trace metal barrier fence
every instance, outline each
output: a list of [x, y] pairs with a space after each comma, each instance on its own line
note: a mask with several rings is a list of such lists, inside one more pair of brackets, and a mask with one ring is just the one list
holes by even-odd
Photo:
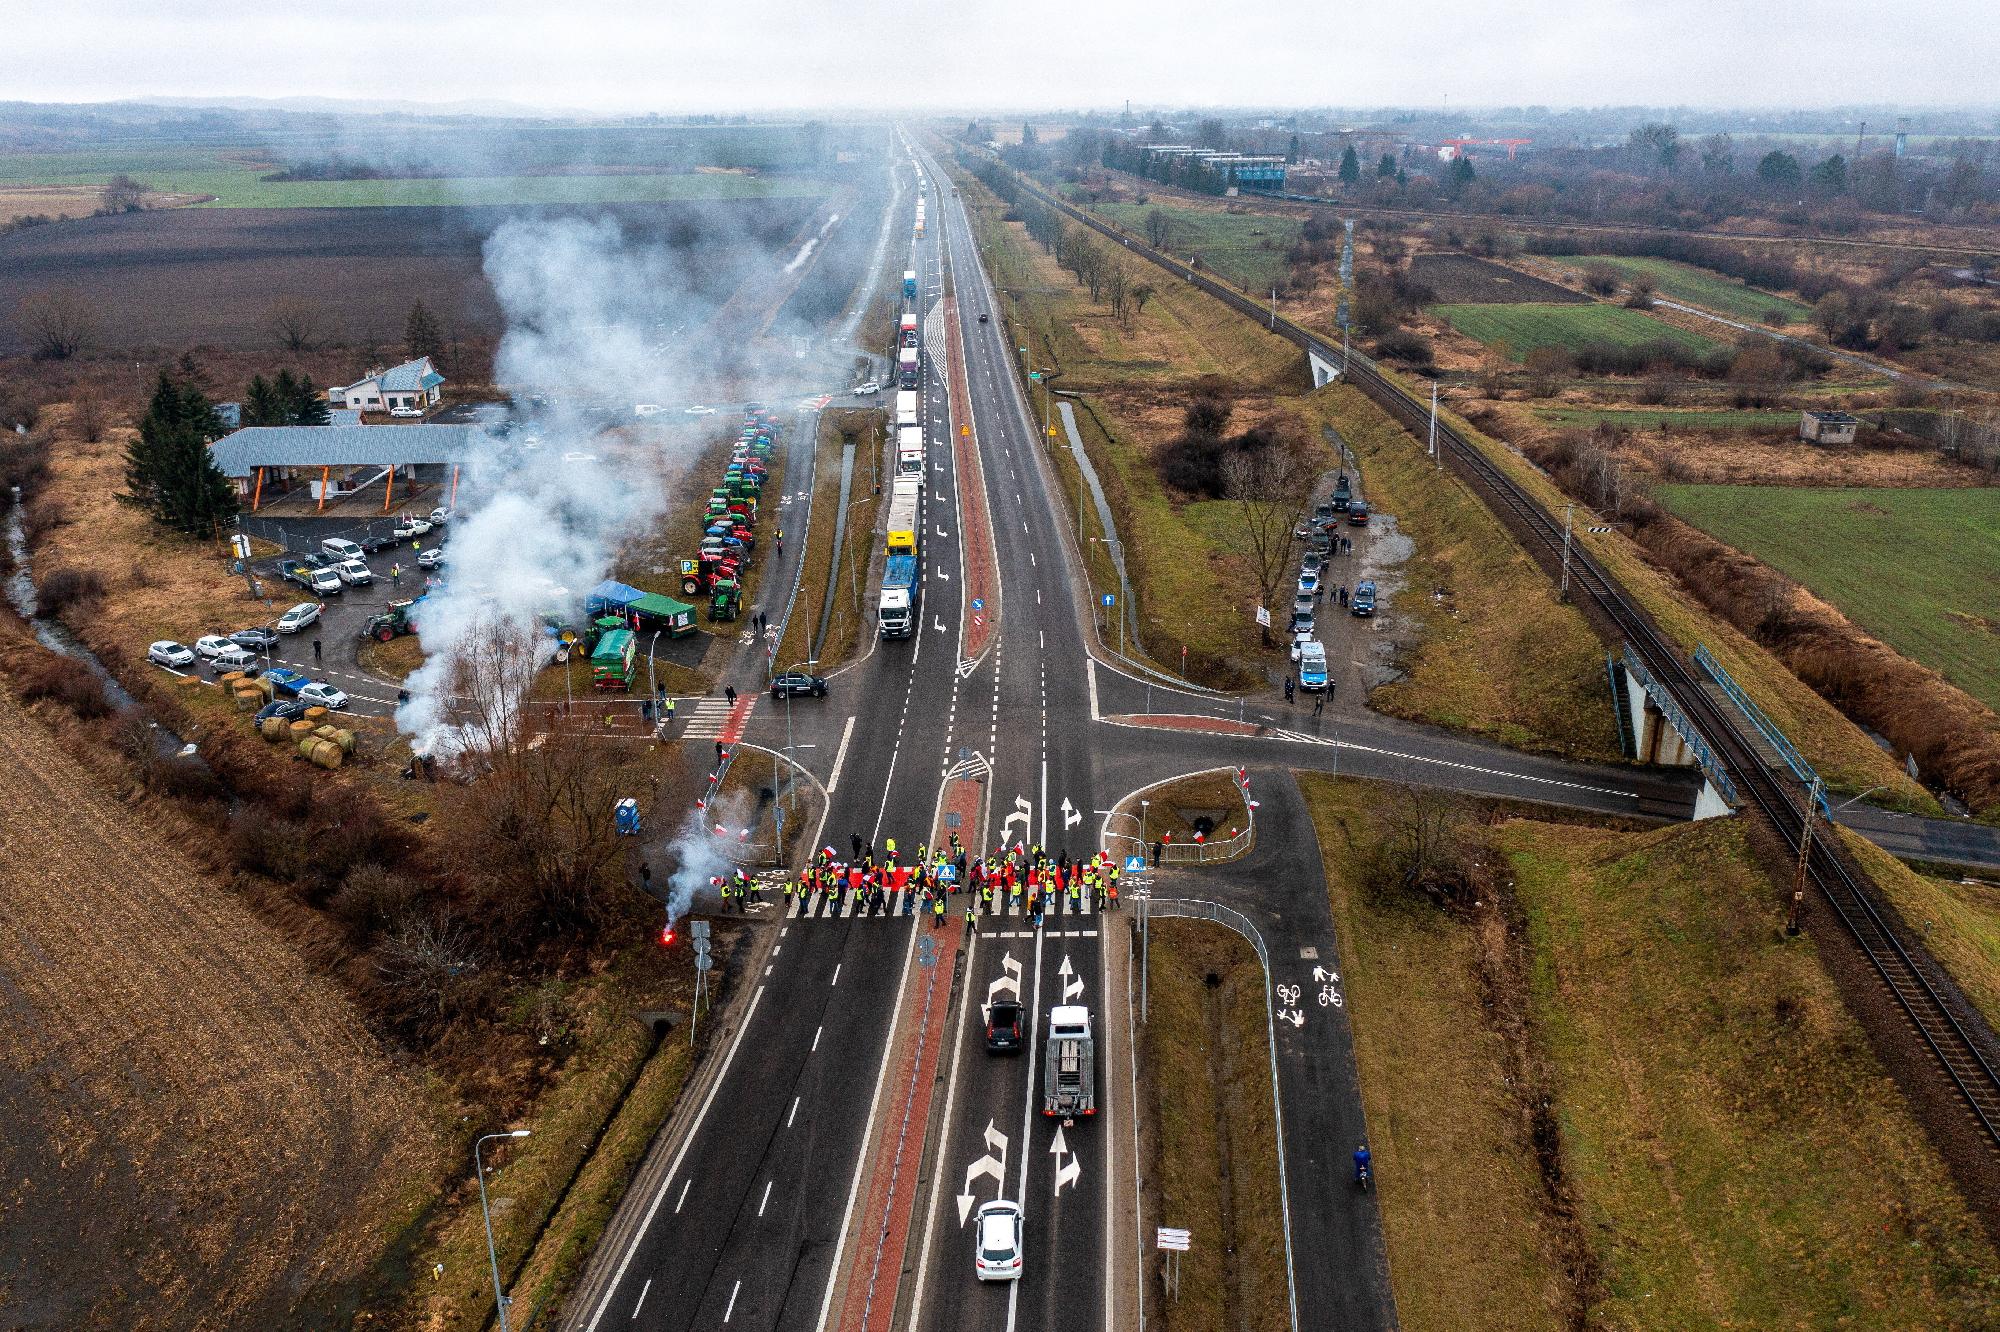
[[290, 554], [317, 554], [322, 540], [338, 536], [365, 545], [370, 540], [389, 540], [400, 517], [390, 516], [358, 521], [342, 522], [338, 519], [307, 516], [287, 519], [240, 513], [236, 520], [239, 530], [245, 534], [277, 545]]
[[1741, 688], [1704, 645], [1697, 645], [1693, 659], [1734, 703], [1738, 710], [1770, 744], [1787, 766], [1808, 788], [1821, 791], [1818, 801], [1822, 816], [1832, 821], [1832, 811], [1817, 773], [1782, 732]]

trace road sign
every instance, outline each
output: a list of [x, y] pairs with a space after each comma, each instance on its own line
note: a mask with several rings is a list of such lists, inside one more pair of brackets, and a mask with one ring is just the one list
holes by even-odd
[[1030, 371], [1029, 378], [1035, 382], [1041, 382], [1044, 377], [1041, 371]]
[[1107, 593], [1102, 596], [1101, 601], [1102, 605], [1109, 607], [1115, 605], [1115, 595]]
[[712, 957], [705, 953], [696, 956], [695, 965], [697, 971], [706, 972], [713, 969]]
[[933, 968], [937, 962], [937, 947], [929, 935], [920, 935], [918, 939], [918, 960], [920, 965], [925, 968]]
[[1133, 855], [1125, 858], [1123, 869], [1127, 871], [1143, 871], [1147, 866], [1146, 858], [1140, 855]]
[[971, 603], [971, 608], [975, 611], [983, 611], [984, 607], [984, 602], [983, 598], [974, 598]]
[[[1255, 615], [1256, 624], [1267, 629], [1271, 624], [1271, 617], [1268, 609], [1260, 605], [1256, 608]], [[1182, 653], [1185, 657], [1185, 648]]]
[[697, 920], [690, 923], [689, 929], [690, 937], [697, 940], [707, 940], [711, 934], [711, 923], [706, 920]]
[[1191, 1246], [1191, 1235], [1187, 1229], [1161, 1227], [1157, 1228], [1157, 1248], [1161, 1250], [1182, 1251], [1189, 1251]]

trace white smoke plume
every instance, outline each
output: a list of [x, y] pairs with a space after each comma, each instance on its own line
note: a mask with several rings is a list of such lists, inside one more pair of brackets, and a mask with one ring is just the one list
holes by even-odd
[[[620, 545], [655, 519], [665, 500], [650, 468], [614, 467], [598, 434], [606, 420], [629, 420], [633, 403], [685, 395], [700, 368], [670, 353], [669, 332], [702, 316], [679, 260], [662, 251], [629, 246], [613, 220], [561, 217], [510, 221], [498, 228], [485, 246], [485, 267], [508, 323], [496, 360], [496, 376], [521, 402], [540, 397], [545, 403], [521, 432], [481, 435], [463, 469], [460, 512], [451, 525], [450, 577], [430, 593], [418, 615], [427, 662], [405, 682], [411, 699], [398, 713], [398, 725], [419, 752], [446, 757], [493, 738], [491, 721], [475, 732], [454, 718], [451, 690], [472, 652], [491, 649], [496, 639], [516, 650], [505, 655], [544, 665], [555, 646], [540, 628], [544, 616], [560, 615], [573, 624], [590, 589], [605, 576]], [[525, 690], [528, 671], [508, 687]]]

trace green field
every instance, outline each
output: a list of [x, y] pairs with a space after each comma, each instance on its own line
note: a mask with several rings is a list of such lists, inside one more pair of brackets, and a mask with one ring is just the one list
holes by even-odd
[[1301, 223], [1295, 218], [1254, 214], [1234, 214], [1211, 210], [1162, 207], [1151, 204], [1101, 204], [1094, 210], [1136, 236], [1146, 236], [1147, 216], [1157, 208], [1171, 219], [1171, 232], [1166, 248], [1176, 255], [1200, 257], [1206, 267], [1232, 283], [1250, 290], [1265, 290], [1283, 278], [1287, 254], [1298, 239]]
[[1799, 412], [1783, 410], [1652, 410], [1633, 408], [1607, 409], [1570, 408], [1540, 408], [1533, 412], [1538, 419], [1558, 426], [1588, 428], [1603, 424], [1638, 429], [1765, 429], [1783, 426], [1796, 426], [1800, 419]]
[[1624, 307], [1598, 304], [1557, 304], [1525, 303], [1446, 305], [1428, 306], [1428, 312], [1449, 322], [1457, 332], [1502, 351], [1513, 361], [1522, 361], [1530, 351], [1542, 347], [1559, 347], [1572, 352], [1591, 342], [1630, 346], [1667, 342], [1701, 354], [1718, 346], [1713, 340]]
[[1902, 653], [1933, 668], [1986, 705], [2000, 709], [2000, 489], [1838, 489], [1671, 485], [1659, 487], [1658, 496], [1678, 515], [1722, 541], [1752, 555], [1799, 582]]
[[1812, 317], [1811, 308], [1796, 301], [1762, 291], [1708, 269], [1657, 257], [1589, 256], [1557, 256], [1557, 261], [1579, 269], [1588, 264], [1601, 263], [1614, 268], [1627, 277], [1644, 276], [1651, 279], [1662, 296], [1743, 320], [1765, 322], [1769, 312], [1777, 311], [1785, 323], [1804, 322]]

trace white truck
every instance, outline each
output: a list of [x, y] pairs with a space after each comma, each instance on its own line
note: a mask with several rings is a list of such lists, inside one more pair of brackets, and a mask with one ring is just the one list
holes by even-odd
[[896, 421], [898, 428], [918, 426], [919, 394], [911, 389], [897, 392], [896, 399]]
[[1044, 1114], [1072, 1126], [1078, 1116], [1094, 1116], [1094, 1047], [1089, 1009], [1081, 1005], [1057, 1005], [1050, 1010], [1048, 1035], [1044, 1061]]
[[893, 475], [898, 485], [905, 480], [912, 480], [919, 485], [923, 484], [925, 465], [925, 449], [921, 427], [909, 426], [899, 428], [896, 467]]

